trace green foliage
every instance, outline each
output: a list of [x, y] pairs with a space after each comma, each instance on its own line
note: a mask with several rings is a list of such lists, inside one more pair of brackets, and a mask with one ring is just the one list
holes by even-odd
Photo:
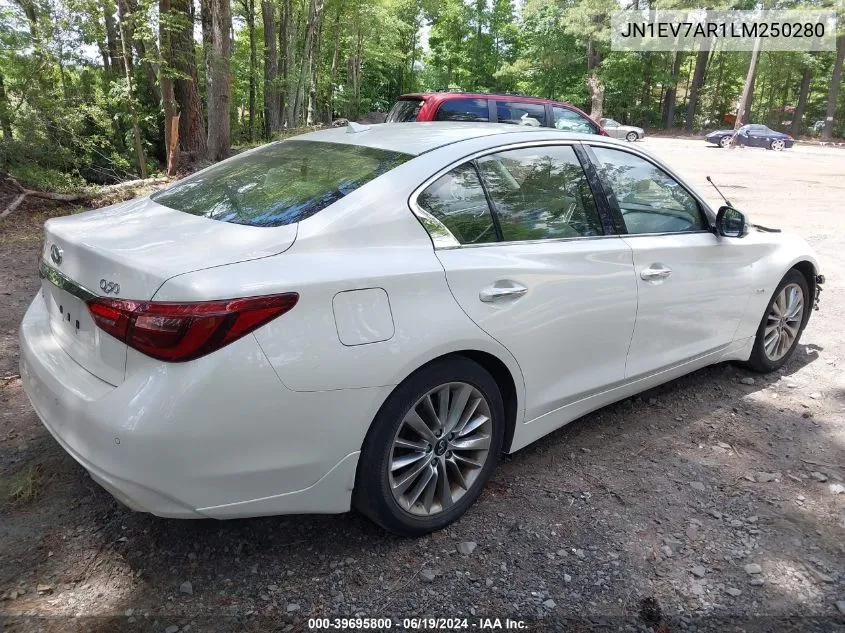
[[[620, 6], [615, 0], [318, 0], [313, 63], [307, 64], [306, 31], [311, 0], [271, 0], [277, 31], [289, 6], [287, 41], [277, 45], [279, 76], [272, 81], [284, 98], [286, 129], [273, 131], [277, 138], [305, 125], [314, 75], [313, 120], [327, 124], [336, 117], [354, 118], [371, 111], [386, 111], [400, 94], [425, 90], [452, 90], [514, 92], [567, 101], [589, 111], [588, 45], [593, 76], [603, 90], [605, 114], [625, 123], [660, 127], [668, 94], [676, 97], [675, 125], [685, 124], [697, 54], [684, 53], [678, 74], [672, 74], [672, 53], [612, 52], [608, 42], [609, 14]], [[174, 33], [189, 27], [191, 18], [183, 9], [158, 15], [158, 0], [127, 0], [130, 13], [119, 17], [115, 0], [21, 0], [0, 6], [0, 165], [35, 186], [64, 191], [85, 182], [104, 184], [137, 176], [131, 112], [135, 111], [149, 172], [165, 162], [164, 117], [159, 84], [161, 78], [190, 79], [161, 58], [159, 32]], [[787, 130], [806, 67], [813, 71], [802, 130], [826, 116], [828, 101], [838, 88], [831, 83], [836, 54], [832, 53], [764, 53], [760, 55], [751, 108], [751, 119]], [[232, 0], [234, 44], [231, 55], [231, 121], [233, 144], [252, 145], [264, 138], [264, 38], [261, 0]], [[691, 126], [695, 130], [724, 126], [725, 117], [735, 112], [751, 54], [715, 51], [709, 55]], [[194, 51], [203, 108], [207, 107], [199, 6], [196, 10]], [[128, 44], [133, 88], [130, 95], [119, 34], [134, 34]], [[839, 90], [834, 129], [845, 129], [845, 90]], [[666, 0], [665, 7], [689, 6], [688, 0]], [[255, 57], [250, 56], [250, 23], [254, 24]], [[794, 0], [778, 6], [800, 6]]]
[[88, 184], [84, 179], [75, 174], [54, 169], [42, 167], [36, 164], [19, 164], [10, 166], [9, 173], [21, 183], [29, 188], [60, 193], [77, 193], [87, 188]]

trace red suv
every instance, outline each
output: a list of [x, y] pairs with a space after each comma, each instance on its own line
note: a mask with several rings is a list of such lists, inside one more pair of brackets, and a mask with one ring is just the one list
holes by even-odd
[[567, 131], [608, 136], [605, 130], [582, 111], [566, 103], [531, 97], [502, 94], [435, 92], [402, 95], [386, 116], [386, 122], [439, 121], [459, 121], [492, 122], [549, 127]]

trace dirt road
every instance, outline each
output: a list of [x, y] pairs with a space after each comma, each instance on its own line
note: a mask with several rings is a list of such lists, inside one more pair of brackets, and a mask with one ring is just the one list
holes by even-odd
[[415, 541], [390, 537], [357, 515], [266, 518], [226, 522], [166, 520], [132, 512], [119, 505], [59, 448], [35, 417], [17, 379], [2, 379], [17, 372], [17, 325], [38, 284], [36, 264], [42, 216], [6, 219], [0, 232], [0, 489], [30, 483], [33, 499], [14, 502], [0, 496], [0, 630], [165, 631], [308, 630], [309, 617], [393, 617], [395, 630], [409, 630], [402, 619], [424, 615], [467, 618], [467, 630], [484, 630], [479, 618], [508, 616], [535, 631], [729, 631], [740, 625], [749, 631], [833, 631], [845, 629], [845, 235], [845, 150], [803, 146], [779, 153], [758, 149], [717, 150], [699, 140], [648, 139], [641, 143], [684, 173], [718, 207], [719, 198], [704, 180], [709, 174], [753, 221], [800, 233], [817, 249], [827, 279], [820, 312], [814, 313], [795, 358], [779, 374], [754, 376], [730, 364], [711, 367], [585, 417], [503, 461], [486, 493], [465, 518], [445, 531]]

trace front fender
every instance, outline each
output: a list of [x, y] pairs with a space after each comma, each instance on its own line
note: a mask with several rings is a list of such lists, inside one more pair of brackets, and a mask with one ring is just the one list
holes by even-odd
[[759, 256], [752, 265], [752, 283], [749, 300], [734, 337], [737, 340], [755, 336], [761, 320], [775, 290], [780, 282], [789, 270], [805, 262], [813, 268], [808, 282], [811, 294], [811, 301], [815, 300], [816, 278], [820, 271], [819, 263], [812, 249], [804, 239], [796, 235], [787, 233], [765, 233], [752, 229], [746, 238], [752, 243], [748, 246], [759, 248]]

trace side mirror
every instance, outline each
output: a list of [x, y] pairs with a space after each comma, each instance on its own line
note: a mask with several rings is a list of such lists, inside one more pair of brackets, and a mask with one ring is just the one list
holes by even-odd
[[739, 238], [744, 237], [747, 233], [747, 222], [745, 216], [739, 211], [729, 206], [722, 206], [718, 211], [716, 221], [716, 228], [718, 235], [725, 237], [735, 237]]

